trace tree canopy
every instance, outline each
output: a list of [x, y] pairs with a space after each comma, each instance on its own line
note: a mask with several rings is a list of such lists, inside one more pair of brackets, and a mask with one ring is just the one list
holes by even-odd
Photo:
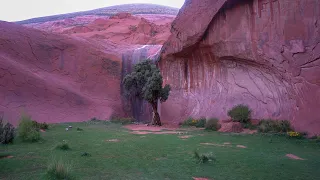
[[147, 101], [152, 105], [153, 109], [153, 116], [152, 125], [161, 125], [160, 117], [157, 111], [157, 103], [159, 99], [162, 102], [164, 102], [168, 99], [170, 90], [171, 90], [170, 85], [162, 86], [163, 82], [163, 79], [159, 69], [149, 60], [144, 60], [134, 66], [133, 70], [130, 74], [126, 75], [123, 81], [124, 85], [125, 93], [129, 96], [134, 96], [138, 97]]

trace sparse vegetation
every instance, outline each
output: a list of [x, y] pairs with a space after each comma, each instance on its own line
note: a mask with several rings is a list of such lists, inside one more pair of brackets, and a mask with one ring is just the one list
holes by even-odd
[[243, 105], [241, 104], [236, 106], [235, 106], [230, 110], [228, 112], [228, 116], [231, 117], [232, 120], [236, 122], [239, 122], [243, 124], [249, 123], [251, 116], [251, 111], [247, 105]]
[[83, 157], [87, 157], [91, 156], [91, 154], [86, 152], [84, 152], [80, 155]]
[[191, 117], [188, 118], [184, 121], [183, 121], [181, 125], [184, 126], [196, 126], [197, 122], [197, 120]]
[[289, 121], [285, 120], [274, 120], [268, 119], [266, 120], [262, 120], [260, 121], [257, 129], [258, 129], [258, 132], [267, 133], [285, 133], [292, 130], [291, 126]]
[[23, 141], [30, 142], [35, 142], [40, 140], [40, 133], [38, 128], [36, 127], [35, 126], [30, 116], [23, 114], [21, 117], [20, 122], [18, 128], [18, 134], [19, 138]]
[[198, 121], [197, 119], [197, 122], [195, 126], [198, 128], [202, 128], [205, 127], [206, 122], [206, 118], [205, 117], [201, 117]]
[[129, 30], [134, 32], [137, 31], [137, 26], [135, 25], [130, 25], [129, 28]]
[[194, 158], [196, 159], [197, 163], [202, 163], [200, 164], [206, 163], [210, 161], [214, 161], [216, 160], [213, 154], [211, 153], [204, 154], [200, 154], [196, 151], [194, 151]]
[[220, 129], [220, 127], [219, 120], [216, 118], [211, 118], [207, 120], [205, 125], [205, 129], [207, 130], [211, 130], [216, 131]]
[[13, 142], [15, 135], [15, 129], [13, 125], [9, 123], [3, 124], [3, 119], [4, 118], [0, 117], [0, 144], [8, 144]]
[[83, 131], [83, 129], [78, 127], [76, 130], [79, 131]]
[[71, 172], [71, 167], [70, 165], [66, 163], [61, 160], [59, 160], [53, 159], [49, 164], [47, 170], [47, 174], [48, 174], [50, 178], [57, 179], [62, 179], [67, 180], [72, 179]]

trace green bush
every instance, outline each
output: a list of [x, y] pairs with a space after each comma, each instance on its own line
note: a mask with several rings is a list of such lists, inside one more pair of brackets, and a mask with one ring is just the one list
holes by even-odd
[[15, 133], [15, 129], [13, 125], [9, 123], [6, 123], [6, 125], [3, 125], [3, 120], [1, 116], [0, 118], [0, 144], [8, 144], [13, 142], [14, 137]]
[[197, 119], [197, 123], [194, 125], [198, 128], [202, 128], [205, 127], [206, 122], [206, 118], [205, 117], [201, 117], [198, 121]]
[[238, 105], [234, 107], [230, 110], [228, 111], [228, 115], [233, 121], [238, 122], [245, 124], [249, 122], [251, 117], [251, 111], [248, 106], [244, 105], [240, 105], [242, 104]]
[[197, 120], [192, 118], [193, 117], [189, 117], [189, 118], [182, 122], [182, 126], [196, 126], [197, 122]]
[[83, 129], [78, 127], [76, 130], [79, 131], [83, 131]]
[[212, 153], [206, 154], [199, 154], [196, 150], [194, 153], [194, 158], [196, 159], [197, 163], [202, 163], [200, 164], [205, 163], [206, 163], [210, 161], [214, 161], [216, 160]]
[[40, 133], [38, 128], [36, 127], [35, 127], [34, 123], [31, 119], [31, 117], [26, 115], [22, 115], [21, 118], [18, 128], [18, 136], [23, 140], [21, 141], [31, 142], [35, 142], [39, 140], [40, 140]]
[[57, 144], [55, 148], [55, 149], [64, 150], [70, 150], [70, 148], [67, 142], [64, 142]]
[[72, 179], [71, 172], [71, 166], [65, 163], [61, 160], [57, 161], [58, 160], [54, 160], [50, 163], [49, 164], [47, 169], [47, 173], [51, 178], [56, 179]]
[[259, 123], [258, 128], [258, 132], [267, 133], [271, 132], [272, 133], [284, 133], [292, 130], [291, 126], [289, 121], [285, 120], [274, 120], [269, 119], [265, 120], [261, 120]]
[[126, 118], [115, 117], [111, 118], [110, 122], [124, 125], [133, 123], [134, 122], [134, 118]]
[[47, 130], [49, 126], [48, 124], [44, 122], [45, 123], [39, 123], [36, 121], [32, 121], [34, 127], [38, 129], [40, 129]]
[[211, 130], [216, 131], [220, 129], [220, 127], [219, 120], [215, 118], [211, 118], [207, 120], [205, 125], [205, 129], [207, 130]]

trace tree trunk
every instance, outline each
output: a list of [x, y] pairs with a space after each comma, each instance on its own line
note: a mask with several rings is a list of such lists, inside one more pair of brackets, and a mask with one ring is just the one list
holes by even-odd
[[152, 103], [151, 106], [152, 104], [153, 112], [152, 121], [152, 125], [159, 126], [163, 125], [161, 123], [159, 114], [157, 110], [157, 103]]

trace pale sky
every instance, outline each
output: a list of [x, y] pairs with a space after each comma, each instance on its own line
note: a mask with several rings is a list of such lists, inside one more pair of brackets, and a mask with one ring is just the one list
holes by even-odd
[[0, 20], [7, 21], [16, 21], [45, 16], [60, 14], [82, 11], [95, 9], [114, 5], [136, 3], [148, 3], [164, 5], [174, 7], [180, 8], [183, 4], [185, 0], [1, 0], [0, 5]]

